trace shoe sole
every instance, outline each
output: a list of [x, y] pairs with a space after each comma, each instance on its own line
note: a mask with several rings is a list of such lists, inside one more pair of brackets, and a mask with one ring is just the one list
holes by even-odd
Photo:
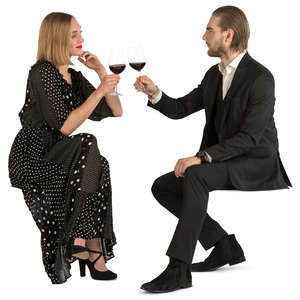
[[244, 262], [246, 259], [244, 256], [242, 257], [241, 257], [230, 262], [229, 263], [230, 266]]
[[243, 255], [243, 257], [238, 258], [229, 262], [229, 263], [224, 264], [217, 267], [205, 270], [197, 270], [190, 268], [191, 272], [209, 272], [214, 271], [228, 264], [230, 265], [228, 266], [232, 266], [243, 262], [247, 260], [246, 259]]
[[153, 293], [165, 293], [174, 291], [186, 288], [192, 287], [192, 283], [187, 283], [186, 285], [178, 287], [179, 288], [175, 288], [170, 290], [149, 290], [142, 288], [141, 289], [145, 290], [145, 291]]

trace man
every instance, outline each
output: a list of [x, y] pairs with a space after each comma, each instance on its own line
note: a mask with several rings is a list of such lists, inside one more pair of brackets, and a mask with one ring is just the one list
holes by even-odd
[[[250, 32], [248, 22], [245, 15], [239, 8], [231, 6], [223, 6], [214, 11], [207, 26], [203, 39], [207, 43], [209, 57], [220, 57], [221, 62], [208, 70], [199, 86], [185, 96], [177, 99], [172, 99], [163, 92], [146, 76], [139, 76], [134, 85], [136, 89], [144, 92], [149, 98], [148, 105], [172, 119], [180, 119], [200, 110], [205, 109], [206, 120], [200, 150], [190, 157], [179, 159], [173, 171], [156, 179], [152, 187], [152, 193], [159, 202], [179, 219], [173, 238], [166, 254], [171, 258], [166, 269], [156, 278], [150, 282], [143, 284], [141, 288], [150, 292], [166, 292], [192, 286], [191, 272], [211, 271], [227, 264], [232, 265], [246, 261], [243, 251], [233, 234], [229, 235], [222, 227], [207, 214], [207, 204], [210, 190], [234, 189], [248, 191], [283, 189], [292, 186], [280, 160], [277, 133], [273, 117], [275, 100], [274, 93], [274, 80], [270, 71], [252, 58], [246, 50]], [[205, 261], [191, 265], [197, 241], [198, 239], [206, 250], [214, 247], [211, 253]]]

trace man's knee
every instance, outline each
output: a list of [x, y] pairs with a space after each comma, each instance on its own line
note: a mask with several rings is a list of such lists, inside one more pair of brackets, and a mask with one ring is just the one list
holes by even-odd
[[176, 178], [174, 172], [172, 171], [157, 178], [153, 183], [151, 189], [153, 196], [160, 202], [161, 202], [161, 198], [165, 198], [166, 193], [167, 194], [174, 193], [180, 193], [181, 185], [181, 179]]
[[161, 188], [160, 178], [157, 178], [153, 183], [151, 189], [151, 191], [154, 197], [158, 200], [160, 194]]

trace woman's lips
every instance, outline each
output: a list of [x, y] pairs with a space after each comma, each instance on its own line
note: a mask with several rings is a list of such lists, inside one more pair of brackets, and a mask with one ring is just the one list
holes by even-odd
[[82, 49], [82, 45], [78, 46], [76, 48]]

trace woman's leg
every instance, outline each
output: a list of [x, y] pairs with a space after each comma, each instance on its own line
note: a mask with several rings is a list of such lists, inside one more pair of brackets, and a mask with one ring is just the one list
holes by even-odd
[[85, 247], [86, 242], [85, 239], [80, 238], [76, 238], [74, 241], [74, 245], [77, 245]]
[[[87, 242], [87, 247], [91, 250], [102, 251], [101, 242], [99, 238], [95, 238], [93, 239], [85, 241]], [[105, 261], [103, 255], [97, 260], [97, 261], [94, 266], [95, 266], [96, 270], [101, 271], [106, 271], [108, 270], [105, 264]], [[90, 252], [89, 255], [89, 260], [92, 262], [100, 255], [97, 253]]]

